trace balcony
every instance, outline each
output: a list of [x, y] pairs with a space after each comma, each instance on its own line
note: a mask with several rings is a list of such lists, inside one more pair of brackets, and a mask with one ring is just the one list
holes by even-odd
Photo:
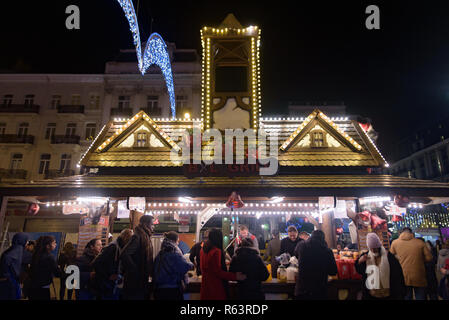
[[34, 136], [30, 135], [20, 135], [22, 136], [11, 134], [7, 134], [3, 135], [0, 135], [0, 143], [4, 143], [21, 144], [33, 144], [34, 142]]
[[45, 179], [49, 179], [61, 177], [65, 177], [75, 175], [75, 171], [73, 170], [63, 170], [65, 171], [57, 170], [49, 170], [45, 172]]
[[6, 105], [2, 104], [4, 105], [0, 105], [0, 113], [34, 113], [38, 114], [39, 112], [40, 107], [39, 105], [19, 104], [10, 104]]
[[111, 116], [124, 117], [131, 117], [133, 114], [132, 108], [112, 108], [111, 111]]
[[27, 172], [26, 170], [18, 169], [0, 169], [0, 180], [9, 179], [20, 179], [25, 180], [27, 176]]
[[160, 108], [150, 108], [146, 107], [148, 108], [141, 108], [140, 110], [144, 111], [147, 114], [151, 117], [160, 117], [162, 114], [162, 109]]
[[85, 105], [59, 105], [57, 108], [57, 113], [68, 114], [84, 114]]
[[80, 144], [80, 136], [76, 136], [74, 135], [70, 136], [62, 135], [55, 135], [51, 137], [51, 144]]

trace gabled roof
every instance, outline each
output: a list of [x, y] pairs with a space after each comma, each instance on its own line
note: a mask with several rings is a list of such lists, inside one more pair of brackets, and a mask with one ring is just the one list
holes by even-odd
[[[375, 145], [357, 122], [345, 119], [339, 120], [337, 124], [319, 110], [315, 109], [293, 132], [287, 129], [280, 130], [280, 138], [285, 137], [285, 133], [289, 132], [288, 138], [281, 140], [279, 162], [280, 166], [311, 166], [367, 167], [372, 167], [389, 166], [386, 162]], [[307, 147], [310, 146], [308, 139], [310, 139], [309, 133], [318, 127], [325, 132], [328, 140], [332, 140], [328, 147], [317, 148]], [[275, 126], [271, 125], [269, 130], [275, 130]]]
[[[170, 153], [173, 148], [177, 151], [181, 149], [173, 140], [160, 126], [143, 111], [141, 111], [124, 123], [118, 124], [111, 120], [102, 130], [80, 161], [81, 164], [90, 167], [102, 167], [100, 166], [113, 167], [144, 166], [165, 166], [174, 165], [170, 160]], [[155, 146], [144, 148], [137, 150], [127, 147], [127, 143], [128, 139], [133, 140], [131, 136], [138, 130], [144, 130], [151, 134], [148, 138], [154, 142]]]
[[233, 13], [229, 13], [226, 17], [222, 22], [219, 27], [220, 28], [241, 29], [243, 28], [239, 21], [236, 18]]

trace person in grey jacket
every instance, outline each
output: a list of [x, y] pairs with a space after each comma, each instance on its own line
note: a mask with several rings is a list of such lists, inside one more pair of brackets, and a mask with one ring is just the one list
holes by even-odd
[[445, 243], [442, 248], [439, 252], [438, 262], [437, 267], [438, 272], [440, 272], [441, 276], [449, 275], [449, 270], [445, 269], [446, 262], [449, 258], [449, 243]]
[[272, 278], [277, 278], [277, 271], [279, 264], [275, 258], [280, 255], [281, 241], [279, 235], [279, 231], [275, 230], [271, 233], [273, 237], [268, 244], [266, 252], [266, 258], [270, 258]]

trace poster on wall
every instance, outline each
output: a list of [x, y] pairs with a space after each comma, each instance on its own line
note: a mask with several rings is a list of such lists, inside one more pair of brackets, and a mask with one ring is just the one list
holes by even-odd
[[118, 209], [117, 214], [117, 218], [120, 219], [124, 218], [125, 219], [130, 217], [130, 210], [127, 209], [127, 200], [119, 200], [117, 206]]
[[346, 208], [346, 201], [344, 200], [337, 200], [337, 204], [334, 210], [334, 218], [339, 219], [343, 219], [348, 218]]
[[146, 201], [145, 197], [129, 197], [128, 200], [128, 209], [131, 210], [135, 210], [141, 212], [145, 212], [146, 205]]

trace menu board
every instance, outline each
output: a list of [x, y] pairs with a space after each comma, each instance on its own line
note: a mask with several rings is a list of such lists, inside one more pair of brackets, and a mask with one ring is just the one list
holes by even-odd
[[92, 219], [86, 216], [80, 219], [80, 223], [78, 236], [77, 257], [81, 256], [88, 242], [94, 239], [100, 239], [104, 247], [107, 243], [109, 232], [109, 216], [101, 216], [99, 220], [98, 224], [94, 225], [92, 223]]
[[368, 228], [361, 225], [358, 225], [357, 231], [358, 235], [358, 250], [361, 251], [367, 251], [369, 250], [367, 246], [367, 234], [372, 232], [377, 234], [382, 243], [382, 244], [387, 251], [389, 251], [390, 247], [389, 237], [388, 233], [388, 229], [371, 231]]

